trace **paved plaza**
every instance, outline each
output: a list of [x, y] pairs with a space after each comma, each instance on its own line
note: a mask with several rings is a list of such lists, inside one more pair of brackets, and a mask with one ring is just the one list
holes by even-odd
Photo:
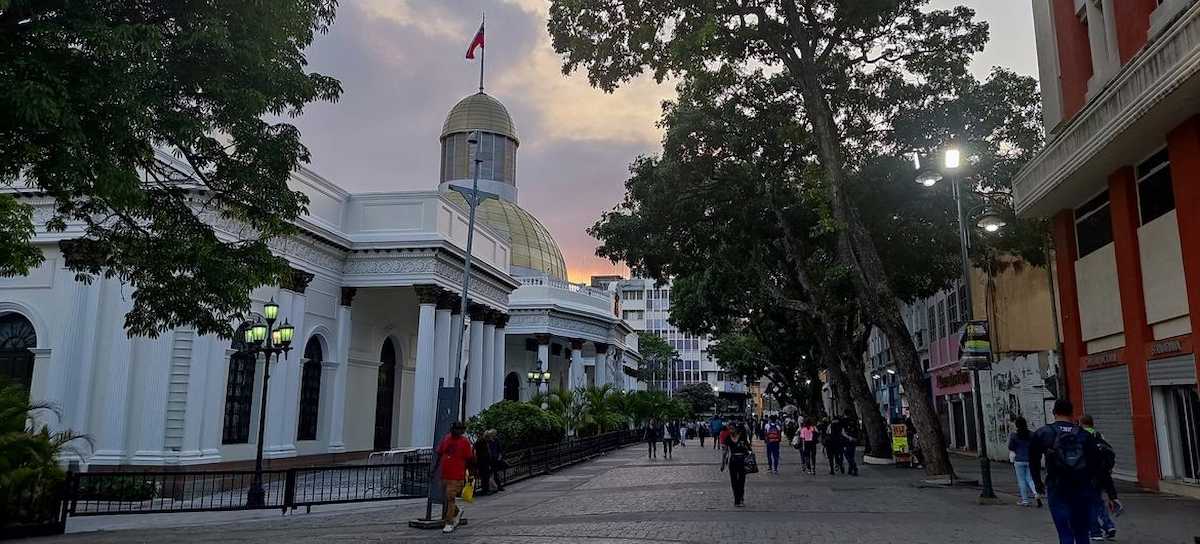
[[[305, 542], [402, 542], [447, 541], [533, 544], [537, 543], [718, 542], [921, 543], [1043, 543], [1055, 540], [1047, 510], [1015, 507], [1015, 485], [1009, 464], [995, 464], [998, 491], [1005, 505], [977, 506], [977, 490], [921, 487], [922, 471], [864, 466], [859, 477], [800, 474], [796, 451], [784, 450], [782, 475], [758, 474], [748, 477], [746, 508], [734, 508], [726, 475], [718, 471], [720, 454], [691, 440], [689, 447], [677, 448], [674, 460], [646, 460], [644, 447], [633, 446], [556, 473], [510, 486], [504, 494], [481, 498], [466, 507], [469, 524], [450, 535], [407, 528], [407, 522], [423, 512], [424, 501], [347, 505], [282, 516], [275, 512], [249, 512], [118, 516], [71, 519], [68, 535], [38, 541], [78, 544], [148, 542], [166, 543]], [[1129, 490], [1123, 497], [1129, 513], [1119, 519], [1119, 541], [1142, 544], [1191, 542], [1200, 532], [1200, 501]], [[963, 476], [971, 476], [975, 461], [957, 457], [957, 464]]]

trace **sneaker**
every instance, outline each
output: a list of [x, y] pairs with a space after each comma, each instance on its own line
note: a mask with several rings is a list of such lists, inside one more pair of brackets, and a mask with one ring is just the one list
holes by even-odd
[[1102, 535], [1092, 535], [1091, 537], [1090, 535], [1090, 540], [1095, 541], [1103, 541], [1107, 539]]
[[1111, 529], [1107, 529], [1105, 533], [1105, 537], [1109, 540], [1116, 540], [1117, 530], [1114, 528]]
[[1035, 498], [1035, 503], [1037, 508], [1041, 508], [1043, 507], [1043, 503], [1042, 498], [1039, 496]]
[[456, 526], [460, 523], [463, 518], [465, 514], [465, 509], [460, 507], [459, 506], [457, 514], [453, 520], [453, 525]]
[[737, 507], [741, 508], [745, 506], [744, 503], [738, 502], [740, 503], [735, 503], [735, 507]]
[[443, 533], [451, 533], [455, 530], [456, 526], [455, 523], [446, 523], [443, 528]]

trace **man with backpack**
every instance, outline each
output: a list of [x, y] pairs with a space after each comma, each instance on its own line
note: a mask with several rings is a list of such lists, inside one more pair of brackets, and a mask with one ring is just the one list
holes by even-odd
[[1096, 485], [1095, 492], [1092, 498], [1089, 531], [1092, 540], [1115, 539], [1117, 531], [1115, 523], [1109, 513], [1109, 509], [1103, 499], [1103, 494], [1107, 493], [1114, 512], [1120, 512], [1122, 508], [1115, 489], [1111, 474], [1115, 465], [1116, 455], [1112, 447], [1095, 428], [1094, 420], [1091, 415], [1084, 414], [1080, 419], [1080, 425], [1096, 440], [1095, 449], [1099, 463], [1096, 474]]
[[[1055, 420], [1035, 431], [1030, 444], [1030, 470], [1036, 490], [1047, 497], [1048, 506], [1058, 534], [1060, 544], [1084, 544], [1089, 541], [1093, 499], [1098, 493], [1097, 484], [1104, 482], [1097, 476], [1104, 472], [1098, 441], [1081, 426], [1072, 421], [1073, 405], [1068, 399], [1057, 399], [1053, 409]], [[1040, 473], [1044, 456], [1047, 475], [1044, 484]], [[1109, 497], [1116, 497], [1115, 490], [1109, 489]], [[1111, 488], [1112, 482], [1109, 478], [1106, 485]]]
[[763, 437], [768, 461], [769, 471], [775, 474], [779, 473], [780, 452], [782, 439], [782, 429], [779, 423], [777, 415], [771, 415], [763, 430]]

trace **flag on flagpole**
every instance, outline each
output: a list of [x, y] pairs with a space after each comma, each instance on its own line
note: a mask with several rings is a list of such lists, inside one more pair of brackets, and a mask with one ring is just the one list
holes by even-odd
[[476, 48], [481, 48], [485, 46], [485, 37], [484, 24], [482, 23], [470, 44], [466, 54], [465, 58], [470, 59], [475, 59], [475, 52]]

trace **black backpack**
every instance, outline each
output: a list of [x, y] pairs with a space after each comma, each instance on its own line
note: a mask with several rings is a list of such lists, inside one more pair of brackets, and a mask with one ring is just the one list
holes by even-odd
[[1052, 444], [1048, 452], [1050, 457], [1054, 459], [1056, 467], [1066, 473], [1082, 478], [1086, 476], [1088, 471], [1088, 453], [1086, 444], [1089, 437], [1086, 430], [1073, 425], [1065, 429], [1055, 424], [1055, 436]]
[[1094, 435], [1096, 445], [1095, 449], [1098, 468], [1105, 475], [1110, 474], [1115, 467], [1116, 453], [1110, 444], [1100, 435]]

